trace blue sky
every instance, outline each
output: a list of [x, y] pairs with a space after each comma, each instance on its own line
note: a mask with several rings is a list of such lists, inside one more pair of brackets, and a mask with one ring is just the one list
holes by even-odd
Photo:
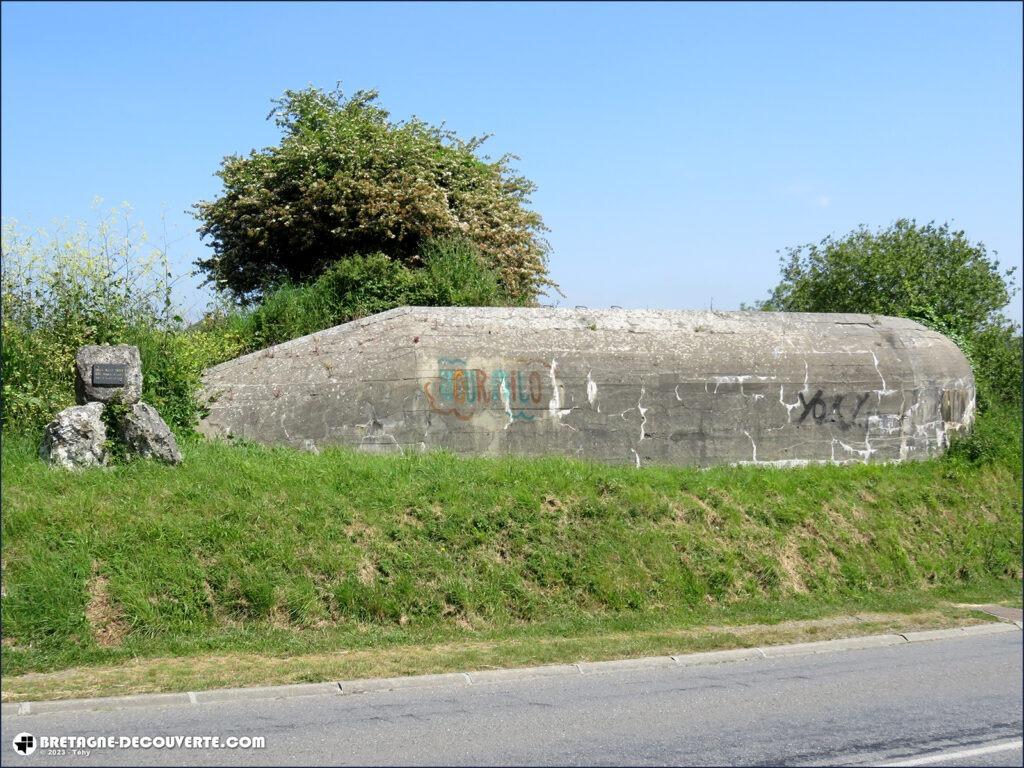
[[[264, 119], [282, 90], [313, 84], [330, 89], [339, 80], [347, 92], [375, 87], [393, 116], [443, 121], [463, 136], [492, 133], [488, 153], [515, 152], [519, 170], [539, 185], [533, 202], [550, 227], [551, 271], [565, 293], [561, 305], [728, 309], [764, 296], [778, 277], [778, 250], [864, 225], [876, 227], [902, 217], [949, 222], [986, 244], [1008, 266], [1022, 260], [1022, 13], [1020, 4], [517, 4], [2, 3], [2, 215], [30, 226], [46, 226], [55, 219], [94, 219], [96, 196], [106, 209], [126, 200], [154, 235], [165, 217], [173, 266], [182, 273], [205, 252], [187, 208], [218, 194], [215, 173], [222, 156], [277, 143], [277, 128]], [[180, 282], [180, 299], [196, 314], [208, 299], [194, 278]], [[1020, 295], [1009, 309], [1020, 320]]]

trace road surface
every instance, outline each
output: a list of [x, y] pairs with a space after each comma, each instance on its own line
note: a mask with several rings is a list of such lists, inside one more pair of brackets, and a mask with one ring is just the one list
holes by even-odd
[[[568, 677], [481, 683], [459, 688], [446, 687], [120, 710], [6, 716], [2, 722], [3, 765], [217, 765], [221, 764], [582, 765], [792, 765], [815, 764], [878, 765], [899, 762], [910, 765], [1022, 765], [1022, 632], [1009, 633], [695, 667], [633, 669]], [[264, 749], [93, 749], [89, 755], [16, 755], [11, 743], [21, 732], [52, 736], [257, 736], [267, 741]]]

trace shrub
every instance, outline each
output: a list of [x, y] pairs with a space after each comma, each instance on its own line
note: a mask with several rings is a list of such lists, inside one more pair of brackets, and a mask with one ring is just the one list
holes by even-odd
[[1021, 438], [1024, 420], [1020, 409], [1005, 405], [994, 404], [979, 415], [975, 428], [969, 434], [956, 438], [952, 443], [947, 458], [950, 462], [965, 462], [971, 464], [999, 464], [1010, 468], [1015, 477], [1020, 477], [1022, 469], [1022, 455]]
[[426, 242], [421, 258], [422, 268], [410, 268], [381, 253], [353, 256], [335, 263], [313, 282], [303, 285], [286, 284], [271, 292], [257, 308], [233, 312], [221, 321], [244, 345], [245, 351], [252, 351], [402, 305], [435, 306], [486, 306], [505, 305], [513, 302], [502, 289], [494, 272], [486, 266], [473, 245], [461, 238], [445, 238]]
[[428, 241], [423, 249], [422, 258], [425, 268], [413, 274], [407, 303], [425, 306], [491, 306], [515, 303], [512, 297], [504, 292], [495, 273], [486, 266], [474, 247], [466, 239], [449, 237]]
[[947, 224], [918, 225], [912, 220], [902, 219], [874, 233], [863, 226], [839, 239], [828, 237], [817, 244], [808, 244], [788, 249], [781, 258], [782, 278], [767, 300], [755, 304], [759, 310], [801, 312], [847, 312], [898, 316], [914, 319], [951, 337], [973, 363], [982, 405], [990, 399], [1019, 405], [1021, 390], [1021, 344], [1019, 327], [1009, 322], [999, 313], [1017, 291], [1013, 278], [1015, 266], [1003, 272], [982, 243], [971, 243], [962, 231], [951, 231]]
[[177, 324], [167, 329], [153, 328], [128, 337], [128, 342], [139, 346], [144, 374], [143, 399], [157, 409], [168, 424], [180, 433], [191, 433], [200, 415], [196, 399], [203, 372], [207, 367], [233, 358], [246, 351], [242, 339], [229, 329], [197, 328], [187, 329]]
[[174, 313], [170, 297], [170, 275], [165, 253], [149, 245], [141, 226], [131, 223], [127, 210], [112, 214], [93, 227], [62, 228], [52, 234], [25, 235], [14, 223], [4, 225], [2, 247], [2, 399], [0, 417], [4, 431], [37, 432], [60, 410], [74, 404], [74, 360], [78, 347], [89, 344], [131, 344], [139, 346], [144, 374], [143, 399], [156, 407], [168, 424], [178, 432], [189, 432], [198, 418], [194, 396], [204, 367], [238, 353], [242, 346], [231, 335], [221, 332], [215, 335], [185, 332], [182, 318]]
[[486, 137], [461, 140], [451, 131], [414, 119], [394, 123], [376, 101], [378, 93], [361, 91], [346, 100], [340, 90], [328, 93], [313, 87], [298, 91], [287, 90], [271, 114], [284, 134], [279, 145], [241, 156], [225, 156], [218, 174], [224, 185], [220, 197], [194, 205], [201, 235], [210, 238], [215, 254], [196, 262], [216, 287], [244, 302], [259, 299], [284, 283], [308, 283], [331, 266], [359, 254], [382, 253], [406, 266], [418, 266], [426, 241], [440, 237], [465, 237], [475, 245], [486, 264], [496, 271], [504, 291], [516, 300], [531, 301], [551, 283], [546, 271], [547, 245], [541, 235], [546, 229], [540, 215], [527, 207], [534, 184], [511, 170], [511, 154], [492, 161], [477, 154]]
[[1024, 350], [1020, 328], [1010, 322], [996, 319], [973, 336], [968, 354], [974, 364], [980, 399], [984, 404], [990, 401], [1009, 404], [1021, 402], [1021, 390], [1023, 373], [1022, 356]]

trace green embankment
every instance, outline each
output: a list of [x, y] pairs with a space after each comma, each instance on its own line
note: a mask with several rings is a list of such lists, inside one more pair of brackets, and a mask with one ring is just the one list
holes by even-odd
[[467, 639], [546, 636], [801, 618], [852, 610], [915, 610], [947, 600], [1015, 599], [1021, 588], [1021, 495], [1020, 417], [990, 414], [953, 458], [900, 465], [791, 468], [726, 467], [709, 470], [611, 467], [562, 459], [458, 459], [446, 454], [370, 456], [340, 449], [312, 455], [285, 449], [185, 442], [183, 467], [171, 468], [144, 462], [76, 474], [48, 469], [36, 456], [34, 441], [10, 437], [3, 448], [3, 676], [144, 658], [243, 652], [291, 654]]

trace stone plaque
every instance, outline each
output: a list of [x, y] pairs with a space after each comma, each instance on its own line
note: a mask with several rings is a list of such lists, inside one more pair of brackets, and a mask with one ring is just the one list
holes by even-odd
[[93, 365], [92, 370], [92, 382], [93, 386], [109, 387], [122, 387], [126, 385], [127, 377], [127, 370], [128, 366], [125, 364], [110, 364], [98, 363]]
[[76, 399], [80, 405], [92, 402], [108, 403], [114, 398], [127, 405], [139, 402], [143, 385], [139, 349], [130, 345], [87, 345], [78, 350], [75, 361], [75, 383]]

